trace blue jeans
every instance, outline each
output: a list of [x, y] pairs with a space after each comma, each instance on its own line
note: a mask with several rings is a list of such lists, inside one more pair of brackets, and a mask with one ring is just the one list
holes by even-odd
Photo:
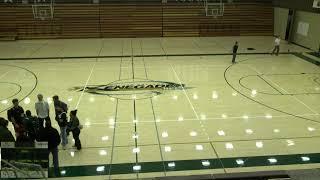
[[52, 153], [53, 160], [54, 172], [55, 176], [59, 176], [60, 175], [59, 166], [58, 151], [58, 147], [48, 150], [51, 152], [49, 153]]
[[62, 146], [64, 146], [68, 144], [67, 133], [66, 132], [67, 126], [63, 127], [60, 127], [60, 135], [62, 142], [61, 141]]

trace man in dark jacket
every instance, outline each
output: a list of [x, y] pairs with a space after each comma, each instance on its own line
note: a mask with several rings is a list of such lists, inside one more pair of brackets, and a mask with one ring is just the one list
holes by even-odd
[[7, 111], [8, 120], [13, 123], [21, 123], [23, 119], [24, 111], [22, 107], [18, 105], [20, 104], [19, 103], [18, 99], [14, 99], [12, 100], [13, 106], [13, 107]]
[[15, 140], [12, 134], [8, 129], [7, 127], [8, 125], [8, 121], [1, 117], [0, 118], [0, 143], [3, 142], [14, 142]]
[[[56, 96], [53, 96], [53, 99], [55, 111], [55, 120], [59, 122], [62, 119], [60, 118], [62, 113], [66, 113], [67, 115], [68, 109], [68, 105], [65, 103], [61, 101], [60, 100], [58, 95], [54, 95]], [[66, 132], [67, 136], [69, 135], [69, 131], [68, 126], [67, 124]], [[63, 141], [63, 145], [65, 142], [66, 141]]]
[[29, 138], [33, 141], [36, 139], [36, 135], [38, 134], [40, 129], [40, 125], [39, 121], [37, 117], [33, 116], [32, 115], [30, 110], [28, 110], [27, 109], [26, 114], [24, 121], [24, 124], [26, 132]]
[[233, 47], [233, 55], [232, 62], [234, 65], [236, 58], [238, 47], [238, 42], [236, 41]]
[[13, 126], [15, 131], [15, 135], [17, 140], [20, 139], [19, 136], [23, 136], [25, 132], [24, 129], [23, 123], [24, 115], [24, 111], [22, 107], [18, 105], [20, 104], [19, 103], [18, 99], [12, 99], [13, 107], [8, 110], [7, 113], [8, 120], [11, 122]]
[[60, 135], [62, 142], [62, 147], [65, 151], [66, 147], [67, 143], [68, 145], [67, 130], [67, 124], [68, 126], [67, 116], [65, 112], [61, 113], [58, 117], [58, 118], [57, 122], [60, 128]]
[[49, 142], [48, 143], [48, 149], [50, 153], [52, 153], [53, 158], [54, 172], [56, 176], [59, 176], [60, 174], [59, 168], [58, 151], [58, 145], [60, 144], [61, 140], [59, 134], [57, 130], [51, 126], [51, 121], [47, 121], [46, 119], [45, 124], [45, 128], [41, 129], [39, 133], [39, 141]]
[[58, 117], [61, 113], [65, 112], [66, 114], [68, 110], [68, 108], [67, 104], [59, 100], [59, 96], [56, 95], [54, 96], [53, 97], [54, 106], [55, 110], [55, 116], [57, 121], [60, 118]]

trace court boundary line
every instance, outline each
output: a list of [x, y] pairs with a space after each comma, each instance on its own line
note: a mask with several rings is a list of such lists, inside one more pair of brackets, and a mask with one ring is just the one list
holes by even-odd
[[[320, 138], [320, 135], [317, 135], [313, 136], [304, 136], [288, 137], [270, 138], [260, 138], [244, 139], [226, 140], [221, 140], [203, 141], [184, 142], [179, 142], [165, 143], [161, 145], [188, 145], [203, 144], [216, 143], [220, 143], [233, 142], [231, 143], [238, 142], [246, 142], [267, 141], [271, 141], [290, 140], [311, 139], [316, 138]], [[108, 148], [112, 148], [112, 146], [108, 145], [110, 146], [94, 146], [83, 148], [84, 149], [97, 149]], [[136, 147], [133, 145], [116, 145], [118, 146], [113, 146], [117, 148], [130, 147]], [[156, 146], [159, 144], [141, 144], [140, 147], [151, 146]], [[74, 148], [67, 148], [67, 150], [74, 150]]]
[[[109, 173], [108, 171], [109, 176], [109, 180], [113, 179], [111, 177], [111, 175], [113, 162], [114, 150], [115, 146], [116, 148], [115, 143], [116, 133], [116, 129], [118, 122], [117, 123], [118, 115], [118, 111], [119, 99], [116, 99], [116, 107], [115, 118], [113, 126], [114, 127], [113, 130], [112, 134], [113, 134], [112, 138], [111, 153], [110, 161], [109, 166]], [[118, 79], [121, 80], [122, 69], [122, 65], [123, 59], [121, 58], [119, 71], [119, 75]], [[123, 52], [123, 46], [122, 48], [122, 54]]]
[[[218, 120], [222, 120], [226, 121], [236, 119], [243, 119], [243, 116], [236, 116], [232, 117], [227, 117], [225, 118], [221, 117], [211, 118], [207, 118], [204, 120], [202, 121]], [[265, 116], [249, 116], [249, 119], [254, 119], [263, 118], [266, 120], [264, 121], [268, 121]], [[292, 115], [281, 115], [277, 116], [272, 116], [272, 118], [279, 118], [292, 117]], [[169, 120], [171, 119], [167, 120], [161, 120], [160, 123], [171, 122], [178, 122], [178, 120], [176, 119]], [[320, 114], [298, 114], [298, 116], [320, 116]], [[107, 123], [102, 122], [104, 121], [100, 121], [103, 123], [96, 122], [98, 123], [91, 123], [91, 125], [100, 125], [109, 124]], [[124, 122], [119, 122], [119, 124], [135, 124], [131, 121], [126, 121]], [[190, 118], [192, 119], [184, 119], [184, 121], [198, 121], [198, 119]], [[153, 121], [139, 121], [140, 125], [142, 123], [153, 123]], [[297, 116], [296, 118], [298, 118]]]
[[[58, 59], [90, 59], [109, 58], [129, 58], [132, 56], [130, 55], [115, 55], [113, 56], [62, 56], [42, 57], [28, 57], [24, 58], [20, 57], [11, 58], [0, 58], [0, 62], [2, 60], [6, 61], [7, 60], [11, 61], [12, 60], [31, 60]], [[165, 54], [144, 55], [133, 55], [133, 57], [158, 57], [185, 56], [217, 56], [232, 55], [232, 53], [213, 53], [193, 54], [167, 54], [163, 48], [162, 49]], [[260, 53], [237, 53], [237, 55], [270, 55], [270, 53], [262, 52]], [[278, 54], [286, 55], [285, 54], [295, 55], [294, 52], [283, 52]]]
[[[82, 92], [81, 93], [81, 94], [75, 107], [75, 109], [78, 109], [78, 107], [83, 96], [86, 90], [86, 86], [87, 87], [92, 75], [94, 69], [98, 60], [98, 58], [95, 58], [95, 60], [92, 68], [91, 69], [91, 73], [90, 71], [89, 77], [88, 77]], [[104, 44], [103, 42], [98, 53], [98, 57], [101, 53], [103, 48], [104, 48]], [[63, 62], [63, 59], [60, 60]]]
[[80, 103], [85, 92], [89, 82], [93, 73], [94, 68], [95, 68], [96, 63], [95, 61], [92, 67], [89, 75], [86, 81], [82, 92], [81, 93], [77, 103], [75, 107], [75, 109], [78, 109]]
[[[114, 126], [113, 130], [114, 128], [112, 135], [113, 133], [112, 140], [111, 151], [109, 167], [109, 180], [111, 179], [111, 174], [113, 162], [114, 148], [117, 146], [114, 146], [115, 142], [115, 136], [117, 123], [118, 113], [118, 105], [119, 103], [117, 98], [116, 103], [115, 118]], [[85, 149], [87, 149], [86, 147]]]

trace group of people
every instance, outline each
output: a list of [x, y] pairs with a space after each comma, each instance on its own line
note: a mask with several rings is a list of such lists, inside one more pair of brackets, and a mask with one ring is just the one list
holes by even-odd
[[[77, 110], [70, 111], [69, 116], [70, 116], [69, 121], [67, 116], [68, 110], [67, 104], [59, 100], [59, 98], [57, 95], [53, 96], [54, 107], [55, 111], [55, 119], [60, 128], [60, 133], [51, 125], [50, 110], [48, 102], [44, 101], [42, 93], [37, 95], [38, 100], [35, 104], [35, 111], [38, 116], [33, 116], [30, 110], [25, 111], [19, 104], [19, 99], [12, 99], [13, 107], [7, 111], [7, 115], [8, 121], [0, 116], [0, 142], [16, 142], [20, 144], [34, 142], [48, 142], [48, 151], [52, 154], [55, 173], [59, 173], [58, 154], [58, 147], [61, 143], [63, 149], [66, 149], [66, 145], [68, 144], [68, 136], [71, 131], [75, 142], [74, 146], [77, 150], [81, 150], [81, 142], [79, 137], [82, 127], [79, 120], [77, 116]], [[16, 140], [8, 128], [9, 122], [12, 123], [15, 134]]]
[[[279, 36], [276, 36], [276, 38], [274, 42], [274, 47], [272, 52], [271, 55], [274, 55], [274, 53], [277, 57], [279, 54], [280, 48], [280, 44], [281, 40]], [[238, 49], [239, 45], [240, 44], [236, 41], [233, 47], [232, 52], [233, 55], [232, 62], [234, 65], [236, 58]], [[319, 51], [320, 53], [320, 48]]]

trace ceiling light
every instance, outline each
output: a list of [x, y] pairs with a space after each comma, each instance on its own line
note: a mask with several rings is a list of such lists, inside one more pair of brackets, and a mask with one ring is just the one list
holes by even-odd
[[270, 164], [274, 164], [277, 163], [277, 159], [273, 158], [269, 158], [268, 160]]
[[140, 152], [140, 148], [138, 146], [137, 148], [133, 148], [132, 152], [135, 153], [139, 153]]
[[193, 94], [193, 99], [196, 100], [198, 99], [198, 95], [197, 94]]
[[190, 134], [190, 136], [195, 137], [193, 136], [197, 136], [197, 132], [193, 131], [191, 131]]
[[170, 146], [166, 146], [164, 148], [166, 153], [167, 152], [171, 152], [171, 150], [172, 150]]
[[166, 132], [162, 132], [162, 137], [164, 138], [168, 137], [168, 132], [164, 131]]
[[27, 104], [29, 104], [31, 101], [29, 97], [28, 97], [24, 99], [24, 103]]
[[139, 135], [137, 134], [133, 134], [135, 135], [132, 135], [133, 140], [134, 139], [138, 139]]
[[253, 130], [251, 129], [247, 129], [244, 131], [248, 134], [253, 134]]
[[201, 114], [200, 117], [201, 120], [206, 120], [206, 115], [205, 114]]
[[208, 167], [206, 166], [210, 166], [210, 161], [206, 160], [203, 160], [202, 163], [202, 165]]
[[169, 164], [168, 162], [168, 167], [172, 168], [175, 167], [175, 163], [174, 162], [170, 162]]
[[183, 121], [184, 119], [181, 115], [179, 118], [178, 116], [178, 121]]
[[140, 171], [141, 170], [141, 166], [139, 165], [135, 165], [134, 167], [133, 165], [133, 170], [136, 171]]
[[230, 150], [234, 148], [234, 147], [232, 143], [226, 143], [225, 146], [227, 150]]
[[105, 166], [98, 166], [96, 169], [97, 172], [101, 172], [105, 170]]
[[267, 114], [266, 116], [265, 114], [265, 118], [270, 119], [272, 119], [272, 115], [271, 114]]
[[102, 157], [103, 156], [107, 155], [107, 151], [105, 150], [100, 150], [99, 153]]
[[304, 156], [300, 158], [303, 160], [301, 161], [310, 161], [310, 158], [309, 157]]
[[273, 132], [275, 133], [279, 133], [281, 131], [278, 129], [274, 129]]
[[244, 161], [241, 159], [237, 159], [236, 162], [238, 165], [244, 165]]
[[203, 150], [203, 146], [201, 145], [196, 145], [196, 150], [200, 150], [199, 151]]
[[102, 141], [106, 141], [110, 139], [109, 138], [108, 136], [104, 136], [100, 139], [102, 139]]
[[217, 132], [219, 136], [225, 136], [225, 132], [222, 130], [220, 130]]
[[259, 141], [257, 142], [256, 143], [256, 147], [259, 148], [263, 148], [263, 142]]
[[287, 140], [287, 146], [291, 146], [295, 145], [295, 142], [292, 140]]

